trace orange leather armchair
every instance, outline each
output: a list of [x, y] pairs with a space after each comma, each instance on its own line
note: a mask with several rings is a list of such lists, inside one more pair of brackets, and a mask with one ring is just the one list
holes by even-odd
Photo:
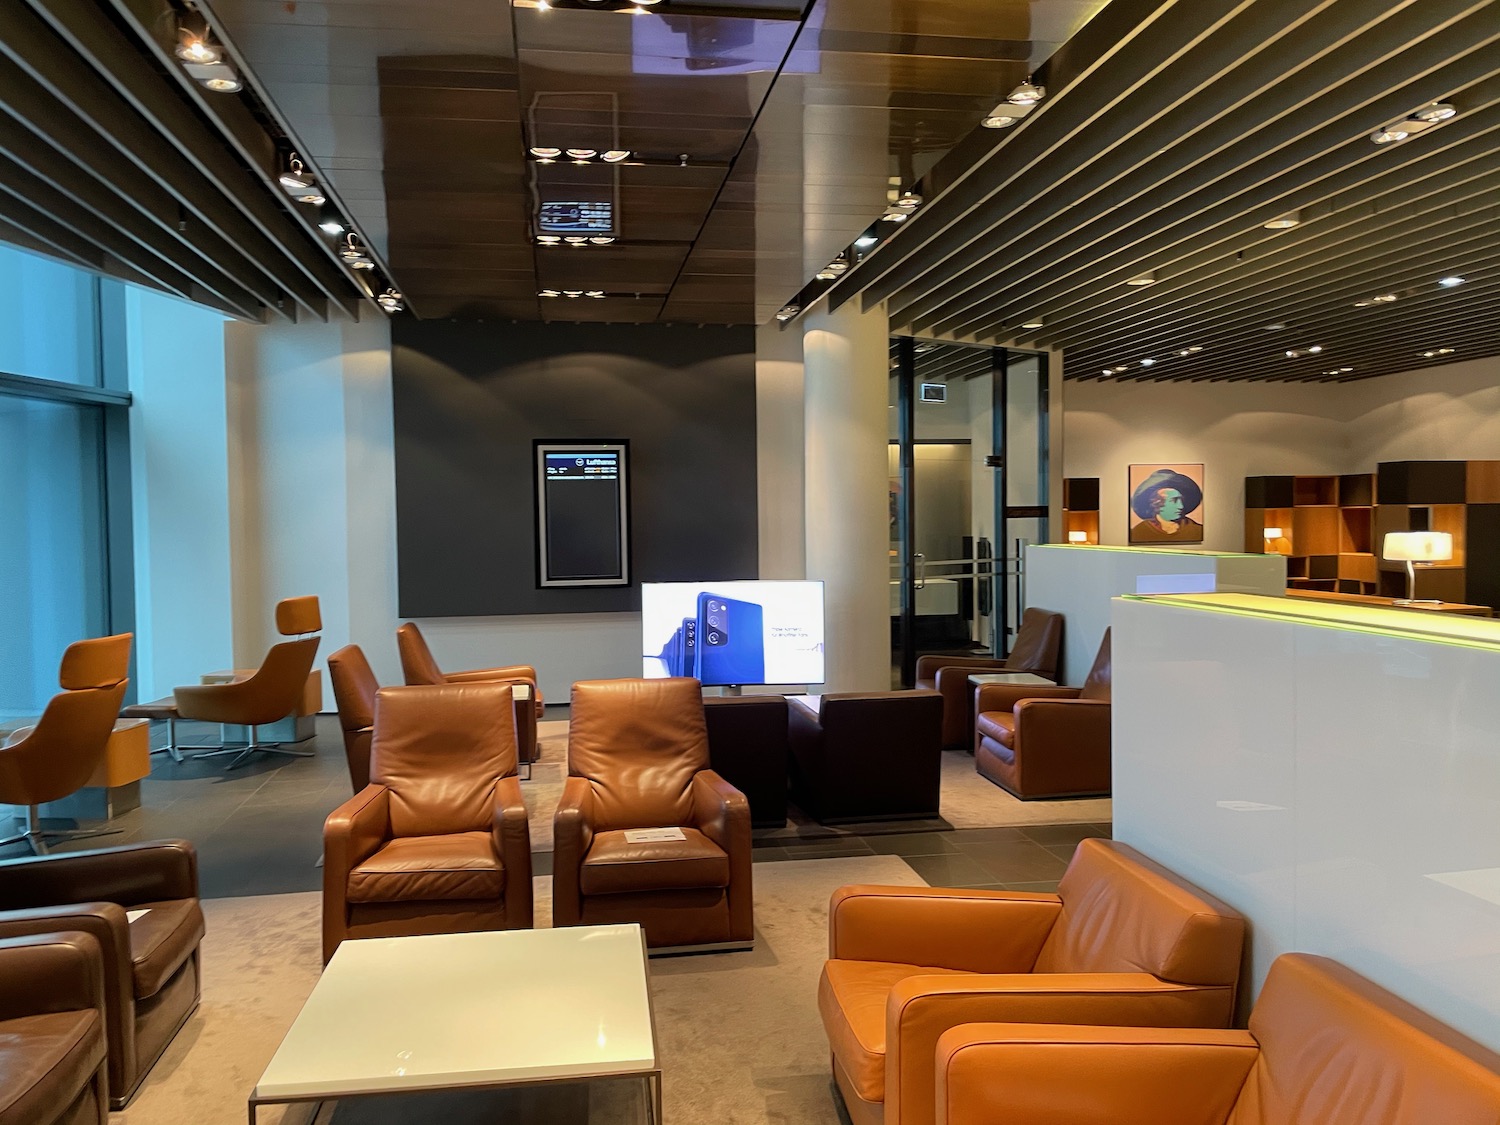
[[[569, 732], [569, 774], [554, 820], [554, 926], [639, 922], [651, 948], [751, 948], [753, 941], [750, 814], [747, 799], [710, 769], [701, 685], [693, 678], [585, 681], [573, 685]], [[631, 841], [632, 829], [680, 828], [683, 840]]]
[[450, 673], [441, 672], [418, 626], [408, 621], [397, 628], [398, 648], [406, 685], [435, 685], [447, 683], [498, 683], [528, 686], [531, 701], [516, 697], [515, 714], [520, 760], [528, 763], [536, 761], [540, 755], [535, 723], [544, 715], [543, 698], [537, 686], [537, 674], [534, 666], [517, 665]]
[[533, 918], [531, 859], [527, 814], [519, 783], [509, 685], [465, 684], [380, 689], [376, 699], [370, 766], [371, 783], [327, 817], [324, 830], [323, 950], [325, 963], [344, 939], [528, 928]]
[[349, 773], [354, 792], [362, 790], [369, 783], [369, 759], [374, 720], [374, 707], [379, 684], [362, 650], [357, 645], [347, 645], [328, 657], [330, 678], [344, 740]]
[[[1056, 894], [853, 886], [835, 892], [829, 912], [829, 955], [819, 984], [819, 1008], [832, 1049], [834, 1075], [854, 1125], [933, 1125], [935, 1100], [934, 1054], [939, 1038], [951, 1028], [976, 1022], [1223, 1027], [1232, 1019], [1244, 932], [1243, 918], [1122, 844], [1086, 839], [1078, 848]], [[1081, 1090], [1092, 1084], [1082, 1068], [1073, 1077]]]
[[943, 697], [942, 743], [945, 749], [968, 748], [972, 745], [974, 692], [966, 680], [970, 674], [1003, 672], [1029, 673], [1055, 681], [1064, 623], [1063, 614], [1037, 608], [1029, 608], [1024, 611], [1017, 635], [1008, 657], [1003, 660], [987, 657], [929, 655], [918, 657], [915, 688], [939, 691]]
[[107, 1125], [108, 1109], [102, 968], [99, 944], [86, 933], [68, 932], [0, 940], [0, 1079], [0, 1125]]
[[[101, 952], [109, 1105], [120, 1110], [131, 1100], [148, 1072], [198, 1005], [200, 993], [199, 947], [206, 928], [199, 902], [196, 851], [186, 840], [166, 840], [24, 859], [0, 865], [0, 939], [70, 931], [89, 934]], [[132, 923], [126, 911], [145, 911]]]
[[0, 746], [0, 803], [27, 806], [27, 823], [23, 832], [0, 842], [0, 846], [26, 841], [35, 855], [47, 854], [46, 836], [69, 838], [109, 834], [110, 830], [42, 831], [37, 806], [66, 797], [86, 785], [104, 756], [128, 682], [127, 676], [132, 633], [75, 642], [64, 652], [58, 676], [62, 692], [52, 698], [35, 725], [15, 731]]
[[976, 695], [975, 765], [980, 774], [1022, 799], [1109, 794], [1111, 787], [1111, 673], [1110, 632], [1106, 630], [1093, 665], [1082, 688], [991, 684], [981, 685]]
[[1478, 1125], [1500, 1121], [1500, 1055], [1465, 1038], [1362, 977], [1326, 958], [1294, 953], [1276, 959], [1245, 1031], [970, 1024], [948, 1031], [937, 1041], [936, 1125], [1057, 1125], [1160, 1125]]
[[312, 750], [298, 750], [258, 741], [258, 727], [276, 722], [292, 714], [302, 697], [315, 660], [320, 638], [316, 635], [322, 627], [318, 597], [304, 596], [280, 600], [275, 611], [278, 633], [299, 638], [272, 646], [258, 669], [248, 677], [223, 684], [182, 686], [173, 690], [176, 708], [180, 718], [223, 724], [249, 726], [250, 741], [244, 746], [228, 746], [193, 755], [198, 758], [234, 755], [226, 769], [233, 769], [246, 762], [256, 751], [299, 757], [312, 756]]

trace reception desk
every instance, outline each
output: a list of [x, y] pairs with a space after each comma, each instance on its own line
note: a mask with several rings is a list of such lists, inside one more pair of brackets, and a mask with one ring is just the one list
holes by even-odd
[[1296, 949], [1339, 960], [1492, 1047], [1500, 1048], [1500, 663], [1500, 620], [1287, 598], [1211, 594], [1114, 600], [1113, 786], [1115, 835], [1244, 911], [1251, 921], [1252, 997], [1276, 955]]

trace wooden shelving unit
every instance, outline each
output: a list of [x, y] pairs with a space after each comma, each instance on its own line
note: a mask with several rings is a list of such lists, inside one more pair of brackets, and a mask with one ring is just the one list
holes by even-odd
[[1087, 536], [1086, 543], [1095, 545], [1099, 544], [1100, 478], [1066, 478], [1063, 483], [1064, 487], [1063, 496], [1063, 542], [1072, 542], [1070, 532], [1084, 532]]
[[[1373, 538], [1374, 477], [1369, 474], [1305, 476], [1267, 476], [1246, 478], [1244, 550], [1248, 553], [1280, 553], [1287, 556], [1289, 588], [1375, 595], [1379, 578]], [[1272, 528], [1280, 528], [1283, 535], [1268, 540], [1264, 532]]]

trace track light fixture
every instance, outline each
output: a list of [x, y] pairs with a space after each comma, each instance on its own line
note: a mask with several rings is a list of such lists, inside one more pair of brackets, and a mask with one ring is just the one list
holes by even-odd
[[1426, 358], [1435, 358], [1455, 353], [1456, 349], [1449, 347], [1442, 347], [1435, 349], [1428, 350], [1420, 353], [1421, 357]]
[[347, 265], [354, 269], [363, 270], [370, 270], [374, 268], [374, 264], [364, 249], [360, 247], [357, 236], [351, 232], [346, 237], [345, 242], [339, 253], [341, 260]]
[[545, 146], [534, 146], [529, 149], [530, 154], [540, 160], [554, 160], [561, 155], [562, 150], [560, 148]]
[[881, 217], [881, 221], [898, 223], [904, 221], [909, 217], [907, 212], [895, 207], [889, 207]]
[[909, 212], [921, 206], [924, 200], [918, 192], [908, 190], [900, 195], [893, 205]]
[[565, 150], [567, 157], [576, 161], [587, 161], [592, 159], [598, 155], [598, 150], [590, 148], [569, 148]]
[[1032, 104], [1014, 104], [1008, 101], [1004, 101], [995, 106], [981, 121], [982, 127], [996, 130], [1008, 128], [1020, 122], [1032, 109]]
[[1432, 102], [1413, 111], [1405, 117], [1385, 124], [1370, 135], [1371, 141], [1378, 145], [1386, 145], [1398, 142], [1456, 116], [1458, 111], [1456, 106], [1445, 102]]
[[784, 323], [790, 320], [801, 312], [801, 307], [795, 304], [788, 304], [775, 314], [775, 319], [780, 322]]
[[388, 313], [402, 312], [405, 308], [404, 300], [401, 294], [393, 288], [388, 288], [376, 298], [378, 305]]
[[1006, 99], [1010, 104], [1021, 106], [1032, 106], [1044, 99], [1046, 95], [1046, 87], [1039, 85], [1033, 84], [1029, 75], [1027, 80], [1012, 90]]
[[174, 50], [175, 56], [184, 62], [200, 65], [210, 65], [221, 61], [222, 55], [220, 48], [210, 42], [206, 34], [197, 34], [185, 27], [179, 30], [179, 41]]
[[290, 156], [288, 169], [279, 175], [278, 181], [285, 191], [299, 202], [320, 205], [326, 202], [326, 198], [318, 187], [316, 178], [304, 169], [304, 165], [295, 153]]
[[1299, 358], [1320, 353], [1324, 349], [1318, 345], [1314, 345], [1306, 348], [1294, 349], [1290, 349], [1285, 352], [1286, 358]]
[[1389, 293], [1375, 296], [1370, 298], [1355, 302], [1353, 307], [1360, 308], [1369, 307], [1377, 305], [1395, 303], [1399, 298], [1399, 294]]
[[867, 250], [876, 245], [879, 240], [878, 236], [871, 234], [864, 234], [855, 240], [854, 245], [857, 249], [863, 250]]
[[243, 89], [243, 83], [234, 67], [225, 61], [222, 48], [212, 40], [206, 26], [199, 28], [184, 26], [179, 29], [174, 54], [181, 62], [185, 72], [202, 86], [214, 92], [233, 93]]

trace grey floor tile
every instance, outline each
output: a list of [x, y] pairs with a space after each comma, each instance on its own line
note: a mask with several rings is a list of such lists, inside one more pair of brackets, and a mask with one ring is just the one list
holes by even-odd
[[982, 864], [971, 858], [960, 854], [942, 855], [910, 855], [902, 857], [907, 864], [931, 886], [950, 887], [995, 882], [995, 878]]
[[986, 845], [975, 845], [963, 850], [965, 854], [975, 859], [989, 871], [993, 879], [1007, 883], [1029, 882], [1059, 879], [1066, 868], [1067, 862], [1030, 840], [1010, 843], [1003, 842]]
[[933, 833], [900, 834], [864, 837], [864, 841], [873, 853], [879, 855], [922, 856], [955, 854], [957, 847], [947, 839], [949, 833]]
[[949, 834], [950, 841], [961, 851], [973, 844], [982, 843], [1027, 841], [1029, 839], [1019, 827], [995, 827], [993, 828], [961, 829]]
[[1065, 824], [1028, 826], [1021, 829], [1024, 835], [1035, 842], [1045, 846], [1062, 846], [1075, 847], [1082, 839], [1107, 835], [1095, 824]]

